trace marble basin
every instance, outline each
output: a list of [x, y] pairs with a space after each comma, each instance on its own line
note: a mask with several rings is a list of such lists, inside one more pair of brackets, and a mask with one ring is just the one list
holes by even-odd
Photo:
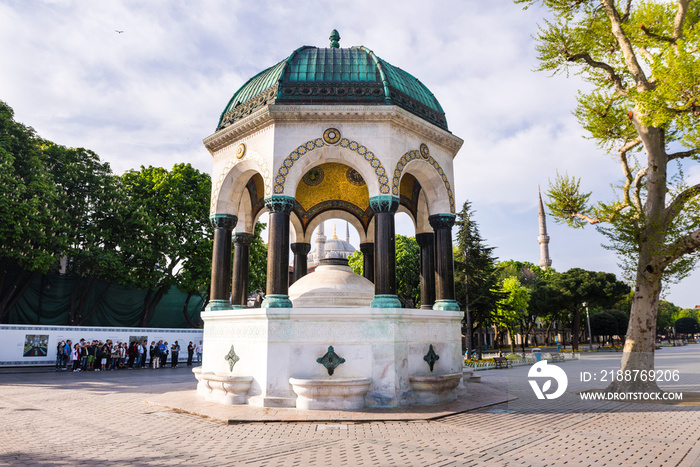
[[207, 401], [212, 401], [227, 405], [246, 404], [246, 396], [250, 388], [253, 381], [253, 376], [234, 376], [209, 373], [200, 373], [202, 380], [210, 391], [204, 395]]
[[371, 382], [370, 378], [358, 378], [338, 377], [336, 378], [322, 378], [310, 379], [290, 378], [289, 382], [292, 386], [294, 392], [297, 396], [296, 405], [297, 409], [312, 410], [347, 410], [360, 409], [365, 407], [364, 395], [368, 392]]
[[415, 399], [415, 405], [429, 405], [456, 400], [458, 395], [457, 388], [462, 378], [462, 373], [454, 373], [450, 374], [415, 376], [408, 377]]

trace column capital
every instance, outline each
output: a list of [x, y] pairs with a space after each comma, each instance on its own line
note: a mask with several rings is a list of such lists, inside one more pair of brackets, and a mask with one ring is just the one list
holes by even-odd
[[230, 214], [214, 214], [210, 216], [210, 220], [213, 228], [217, 229], [219, 228], [229, 230], [233, 230], [236, 225], [238, 220], [237, 216]]
[[419, 233], [415, 235], [416, 240], [419, 246], [423, 247], [426, 246], [432, 246], [434, 242], [434, 233], [430, 232], [425, 232], [427, 233]]
[[450, 229], [454, 225], [456, 216], [453, 214], [433, 214], [435, 215], [430, 215], [428, 219], [430, 224], [435, 230], [440, 229]]
[[232, 240], [234, 244], [246, 245], [250, 245], [254, 241], [255, 235], [251, 233], [241, 232], [235, 232], [232, 236]]
[[364, 254], [374, 254], [374, 244], [375, 243], [371, 242], [360, 243], [360, 251]]
[[374, 213], [395, 213], [399, 206], [400, 198], [392, 195], [377, 195], [369, 198], [369, 203], [370, 207]]
[[295, 254], [300, 254], [305, 255], [309, 253], [311, 248], [311, 247], [310, 243], [301, 242], [297, 242], [295, 243], [291, 243], [290, 248], [291, 246], [291, 251]]
[[275, 213], [280, 212], [285, 213], [289, 213], [292, 211], [295, 204], [295, 198], [285, 195], [272, 195], [264, 198], [264, 202], [266, 207], [270, 213]]

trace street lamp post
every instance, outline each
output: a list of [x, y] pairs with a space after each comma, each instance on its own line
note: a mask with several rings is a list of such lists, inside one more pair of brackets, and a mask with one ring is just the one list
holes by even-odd
[[589, 349], [592, 353], [593, 350], [592, 339], [591, 327], [590, 322], [590, 318], [588, 304], [587, 302], [583, 302], [583, 305], [586, 309], [589, 338]]

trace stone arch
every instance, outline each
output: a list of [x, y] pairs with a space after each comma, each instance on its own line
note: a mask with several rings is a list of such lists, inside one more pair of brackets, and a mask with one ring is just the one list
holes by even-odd
[[[328, 143], [322, 138], [316, 138], [299, 146], [286, 157], [278, 169], [274, 178], [273, 193], [293, 196], [298, 182], [306, 171], [316, 165], [326, 162], [339, 162], [354, 168], [363, 176], [371, 194], [390, 194], [391, 190], [387, 171], [377, 156], [365, 146], [356, 141], [341, 137], [336, 143]], [[349, 159], [338, 156], [342, 152], [347, 154], [348, 150], [355, 153], [356, 157]], [[334, 147], [342, 149], [342, 151], [327, 150]], [[354, 163], [363, 159], [366, 163]], [[315, 157], [306, 156], [313, 152]], [[317, 151], [323, 147], [325, 151]]]
[[331, 219], [339, 219], [347, 221], [356, 229], [360, 238], [360, 243], [364, 243], [368, 241], [373, 241], [373, 228], [371, 232], [372, 236], [369, 236], [369, 227], [367, 232], [362, 224], [355, 216], [348, 212], [341, 210], [328, 210], [314, 217], [310, 222], [303, 237], [305, 242], [310, 243], [314, 231], [321, 222]]
[[238, 220], [234, 230], [238, 233], [254, 233], [253, 211], [250, 196], [241, 196], [239, 205], [236, 213]]
[[210, 214], [218, 213], [235, 214], [246, 185], [251, 176], [256, 172], [261, 175], [265, 188], [265, 196], [269, 196], [272, 192], [270, 171], [264, 159], [257, 153], [248, 150], [241, 159], [233, 158], [229, 161], [220, 173], [218, 178], [212, 187]]
[[429, 153], [427, 146], [421, 144], [421, 149], [408, 151], [398, 161], [393, 174], [392, 183], [392, 194], [398, 197], [401, 178], [404, 173], [411, 173], [419, 182], [426, 193], [428, 205], [432, 214], [441, 213], [455, 213], [455, 203], [453, 191], [447, 175], [437, 161]]

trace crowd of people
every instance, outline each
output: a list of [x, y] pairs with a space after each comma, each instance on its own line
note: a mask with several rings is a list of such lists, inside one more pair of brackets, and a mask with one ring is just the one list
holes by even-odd
[[[56, 371], [66, 371], [70, 368], [73, 372], [90, 371], [113, 371], [122, 369], [165, 368], [169, 360], [171, 369], [178, 367], [181, 348], [177, 340], [171, 345], [161, 340], [151, 342], [150, 347], [147, 340], [141, 342], [133, 341], [128, 344], [124, 342], [113, 342], [110, 338], [105, 342], [96, 340], [88, 341], [80, 338], [80, 342], [74, 344], [71, 340], [59, 341], [57, 348]], [[192, 366], [195, 355], [198, 363], [201, 366], [202, 352], [202, 341], [195, 345], [190, 341], [186, 349], [187, 353], [187, 366]]]

